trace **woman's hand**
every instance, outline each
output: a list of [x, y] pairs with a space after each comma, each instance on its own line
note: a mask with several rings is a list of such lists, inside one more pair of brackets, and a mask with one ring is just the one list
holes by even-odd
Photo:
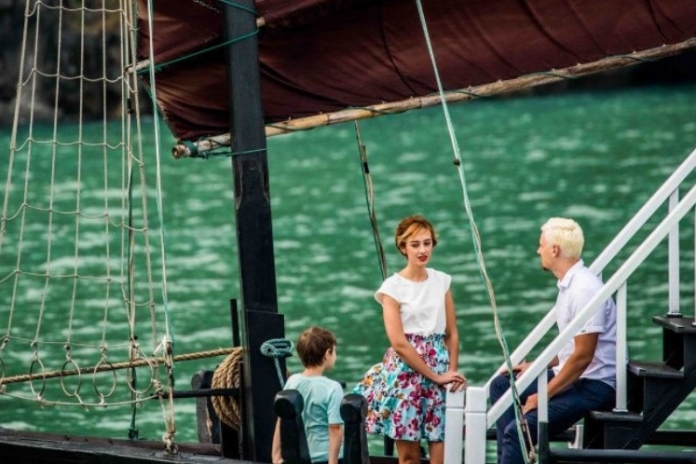
[[450, 385], [450, 391], [456, 391], [464, 389], [467, 387], [467, 382], [466, 377], [462, 374], [456, 371], [448, 371], [443, 374], [439, 375], [436, 381], [437, 384], [442, 386], [446, 385]]

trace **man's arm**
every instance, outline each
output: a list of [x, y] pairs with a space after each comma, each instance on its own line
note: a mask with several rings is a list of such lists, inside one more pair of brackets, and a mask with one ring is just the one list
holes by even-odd
[[[559, 372], [548, 384], [548, 399], [568, 388], [571, 384], [578, 380], [593, 359], [599, 336], [599, 332], [575, 336], [574, 339], [575, 349]], [[537, 408], [538, 400], [537, 394], [529, 396], [526, 401], [523, 410], [525, 414]]]
[[343, 424], [329, 424], [329, 455], [328, 464], [338, 464], [340, 448], [343, 437]]
[[[516, 378], [521, 376], [529, 367], [533, 363], [525, 361], [523, 361], [513, 367], [513, 371]], [[557, 356], [556, 356], [548, 363], [547, 368], [551, 368], [559, 364], [559, 360]], [[508, 369], [504, 366], [499, 372], [499, 374], [504, 375], [508, 374]]]

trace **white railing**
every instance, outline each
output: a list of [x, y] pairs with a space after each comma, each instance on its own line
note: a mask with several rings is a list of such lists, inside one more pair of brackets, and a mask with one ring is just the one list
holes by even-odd
[[[600, 276], [604, 269], [655, 213], [673, 194], [690, 173], [696, 170], [696, 150], [694, 150], [633, 217], [590, 265], [588, 269]], [[522, 361], [537, 344], [541, 339], [555, 324], [554, 308], [553, 306], [542, 320], [511, 355], [511, 361], [513, 365]], [[490, 382], [495, 377], [495, 373], [486, 384], [486, 390], [490, 386]], [[505, 367], [505, 363], [502, 363], [496, 372]], [[670, 281], [674, 278], [674, 274], [670, 274]], [[678, 271], [675, 279], [678, 281]]]
[[[659, 243], [668, 237], [669, 315], [679, 315], [679, 222], [696, 204], [696, 186], [679, 202], [679, 187], [690, 173], [696, 170], [696, 150], [694, 150], [626, 225], [589, 267], [595, 274], [601, 274], [604, 269], [664, 203], [668, 201], [668, 214], [613, 275], [564, 331], [559, 334], [515, 382], [520, 393], [546, 372], [549, 363], [606, 300], [616, 293], [617, 303], [617, 370], [616, 411], [626, 411], [626, 371], [627, 349], [626, 336], [627, 280]], [[501, 368], [506, 367], [504, 362], [483, 387], [469, 387], [466, 393], [465, 420], [466, 426], [465, 464], [484, 464], [486, 452], [486, 432], [512, 403], [512, 395], [509, 391], [489, 408], [487, 404], [490, 384]], [[553, 307], [510, 356], [513, 365], [521, 362], [555, 324], [554, 308]], [[445, 447], [445, 464], [461, 464], [462, 427], [447, 428]], [[457, 404], [456, 409], [460, 412], [463, 395], [449, 395], [448, 406]], [[546, 399], [540, 396], [540, 415], [546, 415]]]

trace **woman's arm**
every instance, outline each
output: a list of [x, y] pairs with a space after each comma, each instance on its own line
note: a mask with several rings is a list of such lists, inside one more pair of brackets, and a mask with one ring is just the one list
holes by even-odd
[[459, 345], [459, 341], [458, 330], [456, 322], [456, 315], [453, 297], [449, 288], [445, 296], [446, 325], [445, 334], [445, 344], [448, 351], [449, 359], [449, 371], [454, 372], [461, 377], [455, 379], [450, 385], [451, 391], [456, 391], [467, 386], [467, 381], [465, 376], [457, 372], [458, 367]]
[[420, 374], [426, 378], [440, 385], [447, 384], [458, 380], [463, 381], [463, 376], [456, 372], [450, 371], [444, 374], [439, 375], [432, 370], [422, 359], [406, 338], [403, 328], [398, 303], [394, 298], [383, 294], [382, 296], [383, 314], [386, 332], [392, 347], [403, 361]]
[[445, 342], [449, 356], [449, 369], [456, 372], [458, 368], [459, 344], [459, 339], [453, 297], [450, 289], [448, 290], [445, 296], [446, 327], [445, 332]]
[[338, 464], [340, 448], [343, 437], [343, 426], [340, 424], [329, 424], [329, 451], [328, 464]]

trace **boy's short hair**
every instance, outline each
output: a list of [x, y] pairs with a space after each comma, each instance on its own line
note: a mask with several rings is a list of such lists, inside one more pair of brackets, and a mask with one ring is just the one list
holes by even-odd
[[337, 344], [336, 339], [333, 333], [321, 327], [310, 327], [301, 334], [298, 340], [296, 349], [303, 366], [307, 368], [320, 366], [324, 361], [324, 356], [328, 350], [333, 350]]

